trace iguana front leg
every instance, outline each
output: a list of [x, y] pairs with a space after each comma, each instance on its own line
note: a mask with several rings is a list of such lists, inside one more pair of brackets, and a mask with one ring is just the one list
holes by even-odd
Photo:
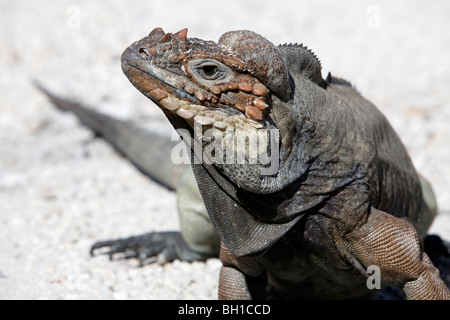
[[372, 209], [369, 215], [368, 220], [362, 227], [356, 230], [346, 237], [351, 249], [351, 263], [357, 268], [364, 272], [369, 266], [374, 265], [380, 267], [381, 285], [385, 286], [389, 285], [402, 288], [407, 299], [450, 299], [450, 293], [447, 287], [440, 277], [439, 272], [430, 260], [424, 251], [419, 237], [413, 225], [407, 221], [393, 216], [377, 209]]

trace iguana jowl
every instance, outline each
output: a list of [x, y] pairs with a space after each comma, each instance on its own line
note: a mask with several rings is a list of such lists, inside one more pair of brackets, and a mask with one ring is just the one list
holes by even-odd
[[[421, 242], [435, 214], [423, 191], [427, 183], [418, 176], [402, 143], [383, 115], [347, 82], [330, 76], [322, 80], [320, 63], [311, 51], [301, 45], [275, 46], [265, 38], [251, 31], [235, 31], [224, 33], [217, 43], [187, 37], [186, 28], [172, 35], [157, 27], [146, 37], [132, 44], [122, 55], [122, 69], [133, 85], [160, 107], [176, 129], [187, 129], [195, 140], [195, 123], [214, 129], [216, 141], [226, 145], [226, 130], [234, 130], [236, 138], [248, 131], [274, 129], [279, 131], [279, 170], [273, 175], [261, 175], [264, 163], [249, 164], [249, 150], [244, 150], [245, 164], [214, 163], [208, 159], [192, 167], [206, 207], [222, 243], [221, 253], [222, 267], [219, 286], [219, 298], [241, 298], [262, 297], [266, 279], [273, 285], [296, 296], [330, 298], [365, 296], [369, 293], [366, 284], [367, 268], [372, 265], [379, 267], [383, 284], [401, 287], [408, 299], [449, 298], [450, 293], [422, 248]], [[267, 145], [274, 142], [268, 136]], [[193, 160], [200, 155], [193, 153]]]

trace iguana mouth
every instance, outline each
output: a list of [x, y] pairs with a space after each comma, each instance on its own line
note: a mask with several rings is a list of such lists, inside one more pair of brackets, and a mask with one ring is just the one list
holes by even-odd
[[[238, 75], [237, 79], [231, 79], [209, 86], [204, 83], [196, 83], [188, 69], [189, 61], [203, 55], [195, 52], [195, 46], [200, 40], [186, 38], [187, 30], [182, 30], [174, 34], [164, 32], [159, 27], [150, 33], [148, 37], [136, 42], [126, 49], [122, 56], [122, 69], [134, 86], [164, 110], [175, 114], [184, 119], [191, 125], [195, 122], [201, 125], [224, 131], [228, 129], [259, 129], [266, 128], [266, 121], [263, 116], [269, 108], [270, 103], [269, 94], [267, 87], [250, 74]], [[237, 59], [224, 54], [221, 59], [237, 69], [243, 63]], [[212, 42], [202, 42], [203, 46], [207, 44], [217, 50], [218, 45]], [[219, 53], [213, 57], [219, 60]]]

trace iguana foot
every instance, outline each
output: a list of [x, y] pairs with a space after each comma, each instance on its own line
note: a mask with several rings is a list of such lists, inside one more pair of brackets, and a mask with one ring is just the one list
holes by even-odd
[[139, 260], [139, 266], [156, 262], [163, 264], [178, 259], [186, 261], [191, 261], [206, 260], [209, 256], [195, 252], [189, 248], [179, 232], [154, 232], [122, 239], [100, 241], [94, 244], [91, 249], [91, 255], [95, 256], [98, 249], [107, 248], [99, 254], [108, 254], [111, 260], [119, 253], [124, 259], [135, 258]]

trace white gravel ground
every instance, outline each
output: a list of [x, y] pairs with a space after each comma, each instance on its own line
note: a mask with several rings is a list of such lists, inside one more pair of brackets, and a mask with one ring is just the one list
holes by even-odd
[[131, 86], [120, 70], [119, 58], [125, 48], [157, 26], [173, 33], [188, 26], [190, 36], [216, 41], [223, 32], [236, 29], [250, 29], [262, 34], [275, 43], [304, 42], [320, 57], [325, 71], [348, 79], [386, 114], [403, 139], [418, 169], [433, 183], [442, 213], [431, 229], [450, 240], [450, 69], [450, 1], [444, 1], [298, 1], [174, 1], [112, 1], [50, 0], [46, 1], [0, 0], [0, 181], [0, 299], [213, 299], [217, 297], [217, 282], [220, 265], [217, 259], [190, 264], [178, 261], [165, 266], [151, 265], [137, 269], [135, 261], [123, 260], [110, 263], [106, 257], [90, 258], [89, 246], [97, 240], [141, 234], [146, 232], [178, 229], [174, 194], [146, 178], [102, 140], [96, 139], [70, 115], [59, 113], [30, 83], [35, 77], [58, 93], [81, 100], [114, 116], [130, 119], [168, 133], [171, 129], [161, 112]]

